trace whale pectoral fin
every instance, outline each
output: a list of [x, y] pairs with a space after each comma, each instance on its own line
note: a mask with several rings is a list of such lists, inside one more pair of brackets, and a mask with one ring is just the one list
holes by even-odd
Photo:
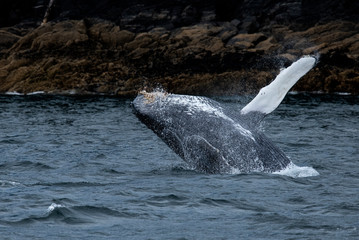
[[223, 172], [226, 165], [222, 155], [221, 156], [220, 150], [211, 145], [207, 140], [202, 137], [198, 136], [192, 136], [187, 139], [186, 144], [187, 152], [186, 156], [186, 160], [189, 164], [193, 166], [198, 170], [202, 172], [211, 173], [218, 173]]
[[298, 80], [314, 67], [316, 60], [314, 57], [309, 56], [305, 56], [300, 59], [287, 68], [281, 71], [279, 75], [275, 78], [273, 82], [261, 89], [257, 96], [248, 104], [241, 110], [241, 114], [243, 118], [247, 121], [253, 121], [248, 125], [258, 125], [263, 118], [268, 114], [275, 110], [280, 104], [287, 93]]

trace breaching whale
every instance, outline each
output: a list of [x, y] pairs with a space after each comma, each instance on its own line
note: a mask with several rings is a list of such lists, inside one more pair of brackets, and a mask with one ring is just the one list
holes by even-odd
[[177, 154], [195, 170], [207, 173], [225, 173], [238, 172], [242, 173], [257, 172], [275, 172], [286, 168], [291, 162], [286, 155], [267, 138], [259, 129], [259, 124], [264, 117], [276, 109], [292, 86], [316, 64], [316, 58], [309, 56], [304, 56], [283, 71], [268, 85], [260, 90], [257, 96], [241, 110], [236, 114], [226, 109], [218, 102], [206, 97], [171, 94], [160, 91], [149, 92], [141, 91], [132, 103], [135, 114], [146, 126], [152, 130]]

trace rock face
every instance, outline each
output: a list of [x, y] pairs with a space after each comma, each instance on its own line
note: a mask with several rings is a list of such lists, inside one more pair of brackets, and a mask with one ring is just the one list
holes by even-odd
[[209, 1], [205, 3], [201, 1], [83, 1], [57, 0], [50, 14], [49, 22], [41, 25], [42, 20], [48, 1], [28, 1], [25, 5], [13, 0], [6, 14], [1, 15], [0, 42], [0, 93], [15, 91], [25, 93], [40, 91], [51, 93], [104, 94], [126, 96], [134, 96], [138, 90], [145, 88], [162, 87], [171, 92], [178, 93], [208, 95], [224, 95], [246, 93], [253, 93], [271, 81], [281, 67], [285, 67], [302, 55], [313, 54], [319, 57], [318, 65], [304, 77], [294, 88], [299, 91], [342, 92], [359, 93], [359, 1], [329, 1], [324, 5], [321, 1], [313, 0], [271, 1], [267, 0], [247, 1]]

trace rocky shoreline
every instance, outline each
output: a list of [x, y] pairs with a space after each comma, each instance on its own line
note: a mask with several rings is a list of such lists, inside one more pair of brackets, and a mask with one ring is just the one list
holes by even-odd
[[[342, 92], [359, 95], [359, 25], [355, 18], [337, 16], [318, 19], [312, 19], [310, 13], [305, 11], [305, 1], [291, 1], [285, 5], [269, 6], [260, 13], [256, 12], [244, 14], [246, 1], [229, 17], [214, 3], [186, 5], [186, 1], [179, 1], [178, 5], [163, 6], [155, 1], [147, 1], [147, 5], [136, 2], [121, 8], [121, 14], [112, 13], [102, 18], [99, 10], [97, 14], [80, 14], [76, 17], [64, 16], [62, 5], [57, 5], [58, 13], [48, 22], [41, 25], [41, 18], [0, 28], [0, 93], [10, 92], [29, 93], [39, 91], [56, 94], [99, 94], [134, 97], [140, 89], [160, 87], [174, 93], [201, 95], [228, 95], [248, 93], [254, 93], [272, 80], [281, 68], [286, 66], [303, 55], [314, 55], [320, 58], [315, 68], [299, 81], [293, 90], [298, 91], [331, 93]], [[264, 10], [268, 11], [263, 18]], [[107, 5], [100, 9], [108, 9]]]

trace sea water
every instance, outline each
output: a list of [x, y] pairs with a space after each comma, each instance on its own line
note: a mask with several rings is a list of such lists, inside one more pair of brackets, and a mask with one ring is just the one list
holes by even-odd
[[[250, 174], [204, 174], [193, 171], [150, 130], [136, 119], [130, 106], [131, 100], [105, 97], [48, 96], [40, 94], [27, 96], [0, 95], [0, 239], [359, 239], [359, 96], [290, 94], [279, 107], [265, 119], [260, 129], [286, 153], [295, 165], [275, 174], [254, 173]], [[250, 97], [222, 97], [216, 99], [225, 107], [238, 111], [249, 101]]]

